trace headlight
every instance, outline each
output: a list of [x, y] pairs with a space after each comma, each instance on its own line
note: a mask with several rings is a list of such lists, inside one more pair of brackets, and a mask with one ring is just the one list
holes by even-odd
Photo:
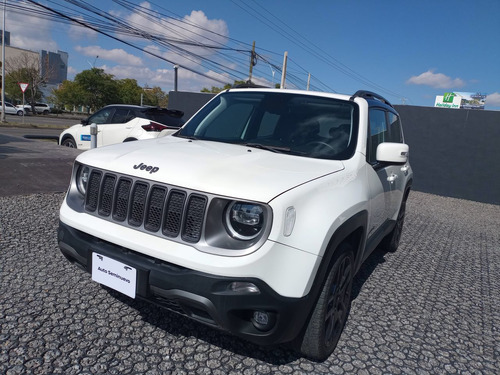
[[264, 225], [264, 209], [261, 205], [243, 202], [233, 202], [228, 208], [226, 212], [226, 225], [232, 237], [242, 240], [250, 240], [256, 238], [261, 232]]
[[89, 167], [85, 166], [80, 166], [77, 172], [76, 177], [76, 185], [78, 189], [79, 192], [83, 195], [85, 195], [88, 181], [89, 177], [90, 171]]

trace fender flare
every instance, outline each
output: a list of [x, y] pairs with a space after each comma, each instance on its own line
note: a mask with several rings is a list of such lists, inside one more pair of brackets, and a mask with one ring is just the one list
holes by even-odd
[[362, 262], [363, 256], [363, 250], [365, 246], [365, 241], [368, 219], [368, 211], [364, 210], [359, 212], [344, 222], [333, 234], [330, 239], [326, 250], [320, 265], [315, 275], [313, 283], [305, 301], [303, 302], [309, 305], [303, 310], [308, 312], [302, 317], [303, 325], [299, 335], [292, 341], [292, 346], [296, 346], [305, 331], [307, 325], [306, 323], [310, 317], [314, 309], [313, 308], [317, 301], [320, 295], [322, 287], [325, 281], [329, 271], [339, 253], [339, 245], [345, 241], [349, 241], [353, 248], [355, 259], [354, 265], [355, 267], [353, 274], [355, 275]]

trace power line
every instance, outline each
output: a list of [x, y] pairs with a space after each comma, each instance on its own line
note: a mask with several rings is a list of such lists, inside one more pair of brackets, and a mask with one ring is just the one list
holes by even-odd
[[[356, 72], [333, 57], [312, 42], [296, 31], [261, 5], [254, 0], [251, 1], [263, 11], [257, 11], [247, 3], [242, 6], [231, 0], [236, 5], [259, 20], [259, 21], [278, 33], [291, 42], [308, 52], [312, 54], [312, 55], [343, 74], [357, 81], [384, 93], [400, 98], [402, 95], [375, 83], [367, 78]], [[265, 16], [263, 13], [264, 12], [271, 16], [273, 20]], [[285, 27], [282, 27], [274, 21], [277, 21]]]
[[52, 9], [44, 5], [38, 3], [32, 0], [26, 0], [36, 6], [40, 7], [48, 11], [58, 15], [60, 17], [70, 21], [79, 25], [90, 29], [96, 32], [104, 35], [112, 39], [129, 46], [130, 47], [138, 50], [167, 62], [173, 65], [179, 65], [184, 69], [196, 74], [212, 80], [216, 81], [220, 83], [226, 84], [227, 82], [214, 77], [203, 73], [184, 65], [179, 64], [164, 57], [143, 48], [137, 46], [132, 43], [128, 42], [124, 40], [114, 36], [107, 32], [101, 30], [97, 27], [85, 23], [73, 17], [64, 14], [54, 9]]

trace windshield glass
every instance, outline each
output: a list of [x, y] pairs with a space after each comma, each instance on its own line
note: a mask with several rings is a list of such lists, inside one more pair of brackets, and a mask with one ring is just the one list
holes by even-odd
[[277, 152], [283, 152], [301, 156], [325, 159], [346, 159], [352, 156], [355, 146], [357, 131], [358, 108], [355, 103], [330, 98], [281, 92], [255, 92], [234, 90], [219, 95], [190, 120], [176, 136], [246, 145]]

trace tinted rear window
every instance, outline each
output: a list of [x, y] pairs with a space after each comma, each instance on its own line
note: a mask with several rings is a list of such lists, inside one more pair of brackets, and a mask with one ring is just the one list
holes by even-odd
[[172, 115], [166, 110], [159, 110], [156, 109], [152, 110], [147, 110], [141, 113], [140, 117], [144, 117], [148, 119], [162, 124], [168, 126], [177, 127], [181, 127], [184, 123], [181, 117], [176, 116]]

